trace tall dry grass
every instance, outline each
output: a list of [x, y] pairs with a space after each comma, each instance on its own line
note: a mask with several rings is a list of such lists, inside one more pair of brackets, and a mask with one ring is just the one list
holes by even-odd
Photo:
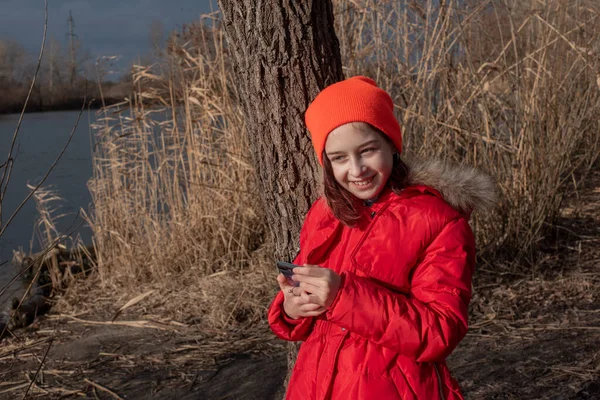
[[[94, 175], [89, 184], [95, 208], [90, 220], [98, 258], [98, 274], [101, 287], [112, 287], [119, 293], [137, 290], [145, 286], [183, 293], [173, 301], [183, 309], [180, 319], [189, 320], [201, 315], [209, 315], [208, 321], [217, 328], [233, 322], [259, 319], [256, 309], [264, 306], [239, 297], [246, 288], [243, 284], [256, 275], [254, 291], [259, 295], [272, 289], [271, 281], [255, 268], [257, 258], [253, 253], [262, 245], [264, 226], [244, 130], [244, 123], [223, 45], [223, 31], [198, 25], [187, 28], [181, 43], [171, 41], [167, 60], [155, 68], [138, 66], [133, 73], [136, 93], [123, 114], [112, 108], [104, 109], [96, 129], [97, 133], [94, 145]], [[250, 308], [244, 306], [244, 301], [251, 304]], [[228, 304], [226, 311], [220, 304]]]
[[475, 216], [478, 243], [492, 255], [502, 251], [509, 254], [507, 261], [533, 260], [536, 247], [556, 216], [569, 184], [579, 185], [600, 152], [600, 39], [600, 9], [591, 1], [472, 1], [340, 0], [336, 2], [340, 11], [336, 20], [347, 75], [366, 74], [374, 77], [380, 85], [392, 93], [402, 125], [407, 150], [420, 156], [444, 158], [476, 166], [489, 173], [497, 180], [502, 196], [499, 209], [493, 215]]
[[[534, 2], [510, 1], [467, 2], [463, 1], [336, 0], [336, 25], [347, 76], [366, 73], [392, 94], [403, 129], [407, 151], [425, 157], [444, 158], [476, 166], [496, 177], [503, 198], [494, 215], [476, 215], [474, 221], [482, 254], [488, 261], [500, 253], [510, 253], [513, 261], [531, 257], [571, 187], [579, 184], [600, 153], [598, 134], [600, 104], [598, 34], [599, 13], [592, 2], [547, 1], [543, 7]], [[212, 327], [247, 326], [261, 319], [275, 288], [270, 253], [253, 170], [248, 153], [244, 121], [222, 31], [214, 14], [187, 28], [179, 41], [171, 40], [167, 58], [157, 67], [138, 67], [133, 74], [136, 92], [123, 113], [111, 108], [103, 109], [94, 147], [94, 176], [90, 183], [95, 209], [90, 218], [98, 260], [98, 278], [101, 289], [112, 288], [110, 296], [125, 298], [152, 286], [162, 291], [154, 305], [167, 307], [178, 320], [201, 322]]]

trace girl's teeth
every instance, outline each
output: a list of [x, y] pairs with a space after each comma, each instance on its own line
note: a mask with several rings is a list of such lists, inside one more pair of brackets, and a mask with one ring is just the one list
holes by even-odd
[[363, 186], [368, 185], [371, 181], [371, 179], [367, 180], [369, 181], [352, 182], [356, 185], [359, 186]]

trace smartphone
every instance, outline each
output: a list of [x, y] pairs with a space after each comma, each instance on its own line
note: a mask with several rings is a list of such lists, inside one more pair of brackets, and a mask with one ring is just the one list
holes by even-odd
[[282, 261], [278, 261], [276, 265], [280, 273], [282, 273], [287, 279], [290, 284], [294, 286], [298, 286], [300, 283], [292, 280], [293, 272], [293, 268], [299, 267], [301, 266], [290, 263]]

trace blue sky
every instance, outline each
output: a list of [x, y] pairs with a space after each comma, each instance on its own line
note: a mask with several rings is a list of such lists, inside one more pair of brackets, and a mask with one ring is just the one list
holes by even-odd
[[[180, 27], [184, 24], [198, 20], [201, 14], [217, 10], [216, 0], [48, 0], [48, 38], [52, 37], [66, 47], [68, 27], [67, 20], [71, 10], [75, 24], [75, 30], [83, 49], [89, 52], [93, 59], [105, 55], [121, 55], [120, 66], [126, 68], [139, 57], [150, 53], [149, 29], [153, 21], [160, 21], [164, 26], [165, 34]], [[32, 53], [37, 54], [42, 38], [44, 15], [44, 0], [0, 0], [0, 39], [9, 39], [19, 43]]]

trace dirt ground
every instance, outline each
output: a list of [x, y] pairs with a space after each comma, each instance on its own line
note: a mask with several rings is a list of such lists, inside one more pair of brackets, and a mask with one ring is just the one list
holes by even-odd
[[[481, 266], [475, 278], [475, 293], [471, 308], [471, 326], [468, 335], [448, 360], [451, 370], [460, 382], [466, 399], [600, 399], [600, 172], [589, 180], [594, 183], [581, 190], [578, 198], [569, 199], [560, 218], [554, 238], [543, 246], [544, 252], [536, 267], [530, 274], [519, 276]], [[250, 332], [235, 332], [225, 335], [203, 331], [200, 327], [191, 327], [142, 319], [109, 323], [108, 315], [58, 315], [52, 313], [18, 336], [0, 344], [0, 399], [23, 398], [26, 391], [31, 398], [165, 399], [276, 399], [286, 373], [285, 344], [277, 340], [262, 326]]]

